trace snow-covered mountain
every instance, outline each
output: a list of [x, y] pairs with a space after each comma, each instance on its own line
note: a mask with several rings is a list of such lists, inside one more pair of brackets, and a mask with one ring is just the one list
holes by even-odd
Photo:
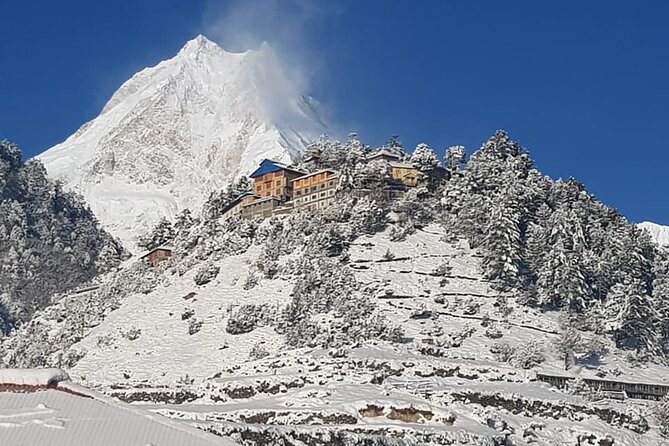
[[658, 245], [663, 246], [669, 246], [669, 226], [661, 225], [651, 222], [640, 222], [637, 226], [642, 228], [649, 232], [652, 238]]
[[231, 54], [201, 35], [186, 44], [175, 57], [139, 72], [121, 86], [111, 98], [97, 118], [85, 124], [72, 136], [39, 156], [51, 176], [63, 180], [66, 187], [82, 194], [105, 227], [132, 248], [136, 237], [150, 228], [162, 217], [171, 217], [184, 208], [197, 207], [209, 191], [221, 187], [234, 177], [248, 173], [264, 158], [286, 161], [303, 149], [309, 140], [324, 132], [326, 127], [317, 110], [317, 104], [301, 92], [285, 73], [271, 48], [265, 44], [257, 50]]

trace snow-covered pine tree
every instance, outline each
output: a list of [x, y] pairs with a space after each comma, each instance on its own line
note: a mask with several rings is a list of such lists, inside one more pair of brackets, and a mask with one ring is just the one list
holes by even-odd
[[357, 164], [366, 161], [366, 158], [370, 152], [369, 146], [360, 141], [356, 133], [349, 133], [347, 140], [342, 149], [346, 155], [346, 167], [353, 168]]
[[519, 216], [513, 206], [509, 202], [497, 201], [493, 203], [491, 212], [485, 232], [485, 239], [482, 247], [484, 248], [483, 267], [486, 278], [496, 281], [504, 287], [512, 287], [517, 286], [520, 261], [521, 242], [518, 224]]
[[654, 354], [661, 352], [659, 330], [659, 316], [652, 298], [648, 293], [646, 285], [640, 280], [633, 279], [615, 285], [611, 288], [607, 301], [606, 311], [609, 330], [613, 333], [617, 345], [622, 348], [634, 349], [638, 352], [643, 350]]
[[190, 210], [189, 209], [185, 209], [176, 217], [174, 225], [174, 229], [177, 234], [183, 231], [187, 231], [196, 223], [194, 219]]
[[537, 273], [537, 290], [540, 304], [549, 308], [557, 308], [566, 307], [577, 311], [585, 309], [591, 297], [591, 291], [586, 279], [586, 273], [583, 261], [584, 237], [581, 225], [573, 211], [566, 209], [559, 209], [554, 212], [549, 221], [550, 233], [548, 237], [548, 245], [550, 249]]
[[433, 149], [424, 143], [419, 143], [416, 147], [410, 158], [410, 162], [421, 172], [426, 173], [434, 170], [440, 163], [439, 159]]
[[402, 161], [407, 159], [408, 155], [405, 150], [399, 138], [399, 135], [392, 135], [386, 144], [383, 148], [389, 152], [398, 156], [399, 156]]
[[455, 146], [451, 146], [447, 149], [445, 154], [444, 161], [445, 167], [451, 175], [453, 175], [458, 172], [464, 164], [466, 159], [466, 150], [464, 146], [457, 145]]
[[141, 237], [138, 242], [139, 246], [146, 250], [151, 250], [160, 246], [169, 244], [174, 241], [176, 234], [175, 228], [170, 221], [163, 217], [149, 233]]
[[658, 311], [659, 322], [661, 329], [661, 333], [665, 341], [669, 336], [669, 252], [665, 251], [660, 251], [655, 259], [653, 267], [654, 278], [652, 284], [652, 294], [654, 302]]

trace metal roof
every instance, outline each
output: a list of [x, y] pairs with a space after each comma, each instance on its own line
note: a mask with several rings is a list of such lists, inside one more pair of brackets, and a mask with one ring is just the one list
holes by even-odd
[[55, 388], [35, 389], [31, 392], [0, 392], [0, 419], [2, 423], [0, 430], [0, 445], [17, 445], [22, 444], [60, 446], [88, 446], [93, 445], [118, 446], [154, 444], [164, 446], [196, 445], [201, 446], [230, 446], [236, 444], [230, 440], [206, 433], [183, 422], [169, 419], [115, 400], [82, 387], [69, 383]]
[[367, 159], [370, 160], [384, 156], [396, 159], [400, 160], [398, 159], [402, 158], [400, 156], [385, 149], [383, 149], [372, 153], [367, 156]]
[[286, 164], [271, 160], [267, 159], [264, 159], [256, 170], [249, 175], [251, 178], [255, 178], [264, 175], [268, 173], [272, 173], [277, 172], [283, 170], [291, 171], [303, 175], [304, 173]]

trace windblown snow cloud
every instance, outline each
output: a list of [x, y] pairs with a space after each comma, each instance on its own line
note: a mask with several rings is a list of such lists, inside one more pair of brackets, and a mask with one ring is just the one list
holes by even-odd
[[242, 51], [259, 48], [263, 43], [268, 44], [278, 55], [284, 69], [295, 84], [303, 91], [308, 91], [309, 81], [322, 68], [323, 57], [314, 57], [313, 50], [309, 45], [319, 26], [326, 20], [339, 12], [339, 8], [329, 2], [313, 0], [233, 0], [224, 4], [211, 1], [204, 16], [204, 29], [207, 36], [217, 42], [228, 51]]

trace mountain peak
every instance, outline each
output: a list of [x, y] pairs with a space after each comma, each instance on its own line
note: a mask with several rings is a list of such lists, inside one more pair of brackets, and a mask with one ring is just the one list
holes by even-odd
[[206, 36], [200, 34], [194, 38], [188, 41], [182, 48], [178, 54], [191, 54], [200, 52], [205, 51], [223, 51], [221, 47], [213, 41], [209, 40]]
[[300, 84], [287, 76], [277, 58], [266, 45], [254, 52], [229, 53], [201, 34], [184, 45], [175, 57], [143, 70], [124, 83], [108, 102], [98, 117], [83, 126], [64, 142], [39, 155], [49, 174], [85, 197], [96, 215], [106, 228], [132, 249], [135, 239], [150, 229], [163, 217], [171, 219], [184, 208], [197, 209], [205, 195], [226, 185], [232, 179], [250, 173], [264, 157], [287, 162], [305, 148], [305, 144], [326, 130], [307, 93], [300, 90]]
[[643, 221], [645, 222], [638, 223], [637, 226], [647, 231], [651, 237], [659, 246], [664, 247], [669, 247], [669, 226], [663, 225], [648, 221]]

